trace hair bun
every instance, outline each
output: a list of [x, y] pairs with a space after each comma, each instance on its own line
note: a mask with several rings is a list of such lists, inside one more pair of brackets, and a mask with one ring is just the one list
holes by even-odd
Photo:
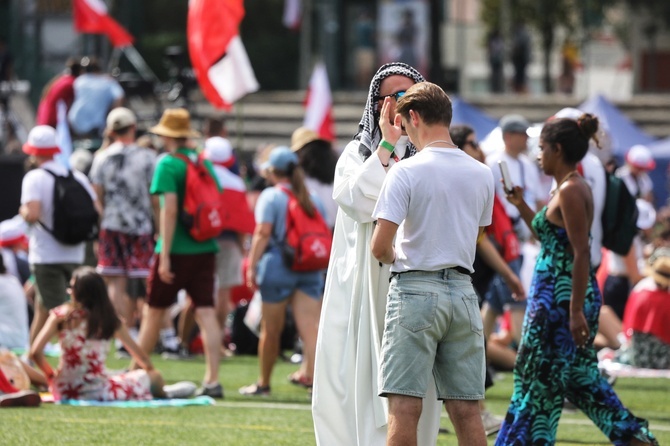
[[583, 113], [577, 120], [578, 125], [583, 135], [588, 139], [594, 138], [598, 130], [599, 126], [599, 121], [597, 117], [589, 113]]

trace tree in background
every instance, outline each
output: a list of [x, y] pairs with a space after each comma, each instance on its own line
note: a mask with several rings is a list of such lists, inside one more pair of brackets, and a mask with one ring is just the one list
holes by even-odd
[[[616, 0], [482, 0], [481, 18], [486, 28], [487, 34], [499, 28], [507, 39], [513, 34], [515, 23], [526, 23], [535, 29], [540, 37], [544, 71], [543, 81], [545, 93], [550, 93], [554, 91], [554, 87], [551, 75], [551, 55], [554, 48], [556, 30], [561, 27], [566, 28], [569, 34], [584, 26], [586, 20], [598, 24], [602, 19], [604, 9], [616, 3]], [[666, 0], [657, 0], [658, 3], [666, 3]], [[638, 3], [634, 0], [625, 0], [634, 3]], [[667, 5], [670, 9], [670, 1]]]

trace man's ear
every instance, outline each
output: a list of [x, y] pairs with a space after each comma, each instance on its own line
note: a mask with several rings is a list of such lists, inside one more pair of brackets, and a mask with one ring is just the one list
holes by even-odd
[[419, 121], [419, 114], [413, 110], [410, 109], [409, 112], [410, 121], [412, 125], [412, 126], [416, 127]]

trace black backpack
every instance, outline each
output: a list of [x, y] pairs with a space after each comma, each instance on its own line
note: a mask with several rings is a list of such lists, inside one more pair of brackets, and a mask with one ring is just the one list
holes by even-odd
[[40, 221], [40, 224], [60, 242], [69, 245], [74, 245], [82, 242], [96, 239], [99, 231], [99, 216], [95, 207], [94, 202], [86, 188], [74, 177], [72, 171], [68, 171], [68, 176], [60, 176], [46, 169], [42, 169], [54, 177], [53, 212], [53, 227], [50, 229]]
[[612, 174], [606, 173], [606, 200], [602, 215], [602, 224], [603, 228], [602, 245], [606, 248], [615, 253], [621, 255], [626, 255], [629, 251], [634, 238], [638, 231], [637, 225], [638, 211], [635, 197], [633, 197], [622, 179]]

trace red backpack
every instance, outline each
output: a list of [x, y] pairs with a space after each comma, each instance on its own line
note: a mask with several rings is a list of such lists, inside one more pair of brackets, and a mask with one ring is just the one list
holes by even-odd
[[177, 153], [173, 155], [183, 160], [187, 166], [183, 207], [180, 213], [181, 221], [188, 229], [191, 236], [197, 241], [203, 241], [211, 239], [219, 235], [223, 229], [223, 219], [221, 215], [220, 193], [217, 181], [210, 173], [202, 161], [193, 162], [185, 155]]
[[286, 223], [286, 236], [281, 245], [284, 263], [293, 271], [300, 272], [309, 272], [323, 270], [327, 268], [330, 256], [332, 241], [332, 234], [324, 219], [315, 207], [315, 216], [310, 217], [304, 210], [295, 196], [288, 188], [278, 185], [279, 189], [285, 192], [289, 196]]

